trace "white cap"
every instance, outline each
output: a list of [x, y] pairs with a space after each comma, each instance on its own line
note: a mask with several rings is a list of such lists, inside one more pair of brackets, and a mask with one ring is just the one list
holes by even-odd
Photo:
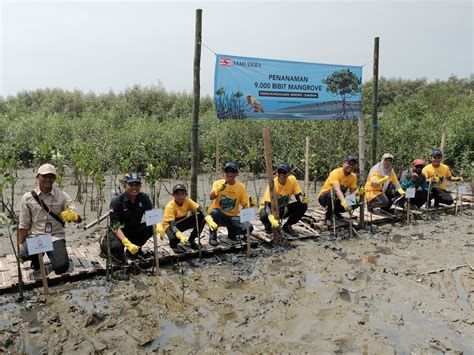
[[52, 174], [56, 176], [57, 175], [56, 170], [56, 168], [51, 164], [44, 164], [40, 166], [37, 172], [37, 175], [43, 175]]
[[392, 160], [394, 159], [393, 155], [389, 153], [385, 153], [382, 157], [383, 161], [385, 159], [391, 158]]

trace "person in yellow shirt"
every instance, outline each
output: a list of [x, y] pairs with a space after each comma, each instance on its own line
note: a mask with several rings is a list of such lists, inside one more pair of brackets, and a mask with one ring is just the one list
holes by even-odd
[[[201, 233], [204, 227], [204, 221], [209, 225], [210, 230], [217, 230], [217, 225], [209, 214], [208, 216], [200, 205], [188, 197], [185, 184], [175, 184], [172, 189], [172, 193], [173, 199], [167, 203], [164, 210], [163, 221], [156, 229], [162, 239], [165, 233], [169, 240], [169, 245], [174, 251], [182, 252], [178, 247], [179, 242], [184, 245], [188, 244], [193, 250], [198, 250], [199, 247], [195, 240]], [[192, 228], [192, 232], [187, 240], [182, 233], [182, 232]], [[196, 221], [197, 214], [197, 223]]]
[[447, 189], [445, 181], [447, 180], [455, 182], [461, 182], [463, 181], [462, 177], [456, 177], [452, 176], [450, 169], [447, 165], [441, 163], [442, 157], [442, 152], [436, 148], [432, 153], [431, 158], [431, 163], [423, 168], [422, 173], [426, 178], [430, 186], [429, 203], [434, 197], [435, 203], [435, 207], [438, 207], [440, 203], [447, 205], [453, 204], [453, 198], [451, 194]]
[[365, 187], [365, 194], [368, 204], [369, 209], [378, 208], [382, 208], [385, 212], [390, 212], [390, 208], [397, 195], [401, 196], [405, 195], [405, 191], [403, 190], [399, 181], [393, 168], [393, 162], [394, 158], [392, 154], [386, 153], [382, 156], [382, 160], [371, 168]]
[[[234, 240], [240, 235], [246, 234], [246, 225], [240, 222], [240, 208], [249, 206], [249, 198], [245, 185], [235, 180], [239, 173], [239, 166], [234, 162], [227, 162], [224, 166], [224, 179], [220, 179], [214, 182], [210, 194], [210, 198], [213, 202], [211, 206], [210, 214], [215, 222], [220, 226], [227, 227], [229, 239]], [[210, 230], [210, 236], [209, 243], [213, 246], [218, 245], [217, 236], [217, 230]], [[253, 232], [253, 226], [250, 224], [250, 232]]]
[[[357, 190], [357, 176], [353, 171], [357, 163], [357, 158], [353, 155], [348, 155], [344, 161], [342, 167], [334, 169], [326, 180], [318, 196], [318, 200], [321, 205], [326, 208], [325, 213], [325, 224], [330, 226], [332, 221], [333, 216], [338, 218], [342, 218], [341, 212], [350, 211], [351, 207], [346, 205], [345, 195], [348, 189], [351, 194], [357, 191], [358, 195], [363, 193], [363, 189]], [[331, 202], [331, 197], [333, 197], [333, 202]]]
[[[291, 174], [291, 170], [289, 164], [282, 162], [277, 169], [277, 177], [274, 178], [274, 188], [278, 199], [279, 215], [280, 219], [289, 218], [283, 226], [283, 231], [295, 237], [299, 235], [292, 229], [292, 225], [298, 222], [303, 216], [307, 209], [307, 198], [302, 196], [301, 188], [295, 176]], [[260, 204], [260, 221], [264, 224], [266, 234], [272, 234], [272, 228], [280, 228], [280, 222], [272, 215], [271, 204], [271, 199], [269, 187], [268, 185]], [[292, 195], [295, 196], [296, 201], [289, 203]]]

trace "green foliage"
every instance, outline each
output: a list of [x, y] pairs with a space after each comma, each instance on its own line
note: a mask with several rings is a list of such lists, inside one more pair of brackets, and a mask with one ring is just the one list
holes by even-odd
[[[150, 87], [133, 86], [118, 94], [111, 92], [101, 95], [52, 89], [19, 92], [15, 97], [0, 98], [0, 160], [13, 162], [17, 166], [37, 166], [45, 162], [52, 162], [64, 174], [69, 168], [82, 183], [90, 177], [100, 190], [101, 177], [108, 172], [118, 175], [130, 171], [138, 171], [145, 175], [148, 183], [152, 184], [167, 176], [189, 180], [191, 160], [192, 96], [184, 93], [168, 93], [159, 85]], [[474, 81], [452, 77], [448, 81], [428, 83], [426, 79], [409, 80], [381, 78], [379, 82], [379, 128], [377, 157], [388, 151], [395, 155], [396, 168], [406, 167], [414, 157], [428, 159], [431, 148], [439, 147], [442, 130], [446, 132], [447, 142], [446, 161], [456, 172], [461, 170], [466, 177], [471, 173], [474, 147], [473, 126], [474, 109], [472, 92]], [[274, 164], [284, 161], [289, 163], [298, 177], [302, 179], [304, 171], [305, 137], [309, 135], [311, 143], [310, 171], [312, 179], [324, 179], [331, 170], [340, 165], [346, 154], [358, 152], [357, 120], [296, 121], [217, 120], [212, 98], [203, 97], [200, 106], [200, 158], [202, 172], [215, 172], [216, 136], [219, 135], [220, 162], [235, 161], [245, 170], [257, 175], [265, 172], [262, 131], [266, 127], [270, 127]], [[345, 71], [326, 78], [330, 91], [345, 98], [359, 91], [359, 83]], [[366, 125], [366, 158], [370, 149], [372, 82], [362, 85], [363, 104], [362, 109]], [[229, 103], [240, 102], [242, 92], [228, 96]], [[222, 90], [221, 97], [223, 105], [226, 93]]]

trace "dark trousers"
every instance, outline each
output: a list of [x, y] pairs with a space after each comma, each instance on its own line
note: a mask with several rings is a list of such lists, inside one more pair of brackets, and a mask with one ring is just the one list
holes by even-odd
[[[140, 247], [144, 245], [147, 241], [153, 234], [153, 226], [148, 226], [147, 227], [145, 223], [141, 223], [138, 229], [129, 229], [125, 228], [121, 230], [130, 241], [132, 243]], [[110, 227], [107, 233], [110, 247], [111, 255], [121, 258], [123, 257], [124, 247], [120, 239], [116, 235], [114, 231]], [[103, 237], [101, 244], [101, 251], [107, 256], [107, 246], [106, 242], [107, 238]]]
[[[285, 206], [279, 206], [279, 219], [288, 218], [285, 225], [292, 225], [298, 222], [302, 218], [306, 211], [308, 206], [304, 204], [299, 201], [295, 201]], [[267, 231], [271, 231], [272, 227], [268, 219], [268, 215], [267, 208], [262, 208], [260, 212], [260, 219], [264, 226]]]
[[[193, 242], [201, 233], [204, 227], [204, 217], [201, 213], [197, 213], [197, 220], [198, 218], [197, 224], [199, 225], [199, 235], [196, 227], [196, 216], [194, 213], [192, 216], [182, 219], [176, 221], [176, 226], [179, 230], [181, 232], [185, 231], [189, 229], [194, 228], [193, 229], [188, 240], [189, 242]], [[179, 244], [179, 240], [172, 231], [171, 227], [167, 227], [166, 234], [168, 236], [169, 242], [170, 247], [174, 248]]]
[[[425, 190], [418, 190], [420, 191], [415, 191], [415, 197], [410, 199], [410, 204], [413, 204], [420, 208], [427, 202], [427, 193], [429, 193]], [[405, 204], [406, 198], [403, 198], [401, 201], [401, 205], [403, 206]]]
[[[332, 219], [333, 211], [331, 200], [331, 193], [329, 192], [319, 196], [318, 201], [320, 205], [326, 208], [326, 219]], [[334, 194], [334, 212], [335, 214], [339, 214], [345, 212], [345, 210], [336, 194]], [[352, 206], [353, 210], [359, 206]]]
[[392, 205], [394, 200], [397, 196], [394, 188], [391, 184], [386, 190], [370, 201], [368, 203], [368, 207], [371, 208], [381, 208], [385, 210], [389, 210]]
[[[46, 252], [49, 258], [54, 271], [57, 275], [58, 274], [66, 273], [69, 268], [69, 258], [67, 252], [65, 240], [57, 240], [53, 242], [53, 251]], [[26, 260], [31, 260], [31, 266], [35, 269], [40, 269], [38, 255], [31, 255], [26, 258]]]
[[452, 196], [451, 193], [445, 190], [433, 188], [431, 191], [429, 199], [430, 199], [430, 203], [433, 198], [434, 198], [435, 204], [435, 206], [440, 204], [438, 203], [441, 203], [447, 205], [452, 205], [454, 201]]
[[[246, 224], [240, 222], [240, 217], [238, 216], [233, 217], [227, 216], [220, 209], [214, 208], [210, 213], [213, 219], [219, 226], [223, 226], [227, 227], [229, 237], [235, 237], [238, 235], [246, 235]], [[253, 229], [252, 224], [249, 224], [250, 233]]]

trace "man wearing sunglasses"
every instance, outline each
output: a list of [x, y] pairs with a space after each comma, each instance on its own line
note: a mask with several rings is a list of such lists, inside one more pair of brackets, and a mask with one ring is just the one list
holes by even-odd
[[[421, 159], [415, 159], [412, 163], [412, 168], [407, 170], [403, 171], [400, 178], [400, 183], [403, 190], [405, 191], [409, 188], [415, 188], [415, 198], [410, 200], [410, 204], [415, 206], [418, 208], [422, 207], [427, 201], [427, 186], [426, 177], [422, 174], [422, 170], [425, 165], [425, 161]], [[404, 204], [404, 199], [400, 202]]]
[[124, 248], [126, 248], [126, 255], [131, 258], [135, 258], [143, 255], [141, 248], [153, 234], [153, 226], [146, 226], [145, 222], [141, 223], [142, 218], [146, 210], [152, 210], [152, 204], [149, 196], [141, 191], [141, 180], [137, 172], [127, 173], [124, 177], [124, 187], [125, 191], [112, 199], [109, 209], [110, 225], [107, 232], [109, 238], [103, 238], [101, 245], [101, 257], [107, 257], [107, 248], [106, 239], [108, 239], [110, 247], [111, 255], [120, 261], [124, 261]]
[[349, 154], [344, 161], [342, 167], [333, 170], [325, 182], [318, 196], [318, 200], [321, 205], [326, 208], [325, 213], [325, 223], [327, 226], [331, 226], [333, 215], [338, 218], [342, 218], [341, 212], [350, 211], [351, 207], [346, 205], [345, 194], [348, 190], [352, 193], [356, 192], [358, 195], [362, 195], [365, 191], [362, 189], [357, 189], [357, 176], [353, 171], [357, 163], [357, 157]]
[[[239, 212], [241, 207], [245, 208], [249, 206], [249, 198], [245, 185], [235, 180], [239, 173], [239, 166], [234, 162], [227, 162], [224, 166], [224, 178], [214, 182], [209, 198], [213, 201], [210, 214], [216, 224], [227, 227], [228, 231], [228, 238], [235, 241], [238, 235], [246, 234], [246, 225], [240, 222]], [[210, 231], [210, 245], [214, 246], [218, 245], [217, 236], [217, 229]], [[250, 232], [253, 232], [253, 226], [250, 224]]]
[[[274, 189], [277, 196], [280, 219], [288, 218], [282, 229], [286, 233], [294, 237], [299, 235], [292, 229], [292, 225], [296, 223], [302, 218], [308, 207], [308, 202], [307, 198], [302, 196], [301, 188], [295, 176], [291, 174], [291, 170], [289, 164], [282, 162], [277, 169], [277, 177], [274, 178]], [[260, 204], [260, 221], [264, 224], [266, 234], [272, 234], [272, 228], [279, 229], [280, 225], [279, 221], [273, 216], [271, 206], [271, 199], [269, 187], [268, 185]], [[290, 203], [290, 199], [294, 194], [296, 201]]]

